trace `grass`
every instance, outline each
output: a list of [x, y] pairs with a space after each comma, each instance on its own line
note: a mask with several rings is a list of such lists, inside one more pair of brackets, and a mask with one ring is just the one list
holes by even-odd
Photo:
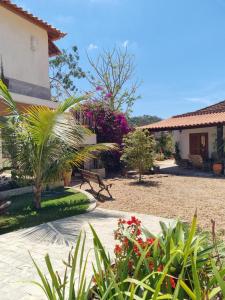
[[33, 194], [31, 193], [22, 195], [14, 196], [9, 199], [12, 203], [6, 214], [0, 216], [0, 234], [2, 234], [13, 231], [18, 229], [31, 227], [37, 225], [47, 222], [83, 213], [86, 211], [89, 205], [89, 200], [84, 194], [80, 193], [68, 188], [66, 189], [61, 188], [56, 190], [43, 193], [42, 198], [42, 207], [39, 211], [35, 210], [33, 202]]

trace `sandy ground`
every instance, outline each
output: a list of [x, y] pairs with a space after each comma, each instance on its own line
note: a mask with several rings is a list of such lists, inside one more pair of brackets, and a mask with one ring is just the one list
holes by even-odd
[[[111, 191], [114, 199], [112, 201], [106, 198], [104, 202], [98, 202], [98, 206], [103, 208], [120, 210], [124, 211], [141, 213], [170, 218], [176, 218], [190, 223], [196, 207], [198, 211], [198, 223], [201, 228], [207, 230], [211, 230], [211, 219], [216, 220], [216, 227], [219, 232], [225, 232], [225, 179], [219, 178], [190, 177], [159, 174], [155, 175], [144, 176], [145, 184], [137, 184], [136, 179], [128, 179], [117, 177], [106, 181], [113, 184]], [[88, 185], [84, 184], [83, 188], [88, 189]]]

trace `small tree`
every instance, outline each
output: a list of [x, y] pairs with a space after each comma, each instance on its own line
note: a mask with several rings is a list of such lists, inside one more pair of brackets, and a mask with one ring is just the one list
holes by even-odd
[[121, 160], [125, 162], [129, 167], [137, 169], [139, 173], [139, 182], [141, 182], [143, 172], [147, 170], [153, 166], [154, 153], [155, 145], [155, 141], [153, 137], [149, 134], [148, 130], [137, 130], [133, 132], [130, 132], [124, 139], [124, 143], [125, 145], [123, 155], [122, 154]]
[[135, 73], [134, 57], [128, 53], [127, 48], [123, 51], [117, 47], [112, 50], [108, 51], [104, 51], [94, 60], [88, 56], [89, 63], [92, 68], [91, 75], [87, 73], [86, 76], [90, 84], [99, 92], [95, 98], [100, 101], [107, 102], [111, 110], [116, 111], [125, 111], [126, 114], [129, 114], [136, 99], [141, 98], [136, 94], [139, 84], [133, 80]]
[[60, 100], [66, 97], [72, 96], [77, 92], [76, 79], [84, 78], [85, 74], [79, 65], [79, 56], [77, 47], [73, 46], [71, 50], [67, 50], [63, 49], [61, 54], [54, 58], [50, 60], [49, 65], [49, 74], [50, 82], [53, 98], [56, 100]]
[[163, 154], [165, 158], [168, 158], [172, 156], [174, 149], [174, 143], [172, 134], [168, 133], [161, 133], [161, 134], [156, 140], [156, 152], [160, 154]]
[[84, 143], [85, 138], [91, 133], [90, 131], [74, 121], [72, 115], [67, 111], [77, 104], [85, 97], [77, 98], [71, 97], [60, 103], [57, 108], [53, 110], [47, 107], [33, 106], [29, 107], [24, 114], [19, 112], [17, 109], [16, 103], [13, 99], [4, 83], [0, 79], [0, 95], [3, 101], [9, 106], [12, 116], [1, 119], [1, 126], [6, 129], [11, 128], [6, 132], [13, 135], [9, 141], [13, 139], [14, 146], [16, 150], [16, 168], [20, 170], [25, 176], [29, 176], [33, 181], [33, 188], [35, 204], [37, 209], [41, 208], [41, 195], [44, 184], [60, 179], [63, 171], [68, 164], [76, 166], [80, 166], [82, 162], [94, 156], [93, 151], [103, 151], [116, 148], [111, 144], [99, 144], [87, 147], [82, 150], [80, 150]]

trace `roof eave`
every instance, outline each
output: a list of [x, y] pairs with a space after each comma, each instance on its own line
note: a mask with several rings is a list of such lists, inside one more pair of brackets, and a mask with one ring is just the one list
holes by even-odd
[[34, 24], [46, 30], [50, 39], [53, 41], [60, 39], [66, 36], [66, 33], [62, 32], [58, 29], [52, 26], [46, 22], [42, 20], [20, 7], [15, 4], [11, 3], [11, 1], [7, 0], [0, 0], [0, 5], [18, 15]]

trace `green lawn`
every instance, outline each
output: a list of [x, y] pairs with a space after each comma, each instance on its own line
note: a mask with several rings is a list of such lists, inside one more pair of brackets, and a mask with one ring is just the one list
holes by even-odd
[[85, 195], [75, 191], [72, 189], [65, 189], [61, 188], [56, 190], [43, 193], [42, 198], [42, 208], [38, 211], [35, 210], [33, 203], [33, 194], [27, 194], [16, 196], [14, 196], [9, 199], [12, 203], [6, 214], [0, 216], [0, 234], [6, 233], [12, 231], [22, 228], [25, 228], [37, 225], [46, 222], [79, 214], [85, 212], [89, 205], [89, 200]]

